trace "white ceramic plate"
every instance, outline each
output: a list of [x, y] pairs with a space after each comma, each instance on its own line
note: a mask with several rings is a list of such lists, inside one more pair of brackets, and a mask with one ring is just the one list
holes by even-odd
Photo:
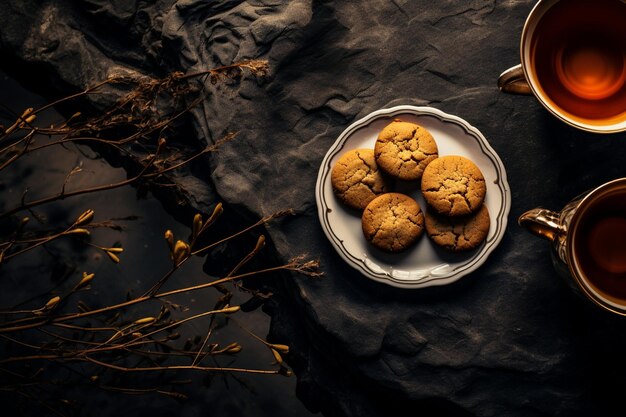
[[[350, 125], [338, 138], [328, 151], [320, 167], [316, 187], [316, 196], [319, 218], [324, 232], [341, 257], [350, 265], [371, 279], [401, 288], [418, 288], [448, 284], [477, 269], [497, 246], [504, 235], [511, 203], [511, 195], [503, 163], [479, 130], [462, 119], [433, 108], [404, 105], [376, 111]], [[479, 166], [486, 180], [487, 191], [485, 201], [490, 214], [491, 222], [489, 233], [484, 243], [473, 251], [457, 254], [448, 253], [435, 246], [425, 233], [413, 247], [399, 254], [387, 254], [369, 245], [362, 233], [360, 217], [357, 213], [345, 207], [333, 194], [330, 177], [332, 167], [343, 154], [354, 148], [373, 148], [378, 134], [385, 126], [395, 118], [420, 124], [430, 131], [438, 145], [439, 155], [461, 155], [467, 157]], [[426, 206], [420, 191], [419, 181], [402, 185], [397, 191], [410, 195], [417, 200], [422, 208]]]

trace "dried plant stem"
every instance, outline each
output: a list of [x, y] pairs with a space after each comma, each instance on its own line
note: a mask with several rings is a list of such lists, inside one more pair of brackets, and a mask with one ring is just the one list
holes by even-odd
[[[10, 349], [22, 349], [22, 356], [0, 357], [1, 391], [16, 392], [26, 399], [36, 399], [43, 414], [61, 414], [55, 407], [72, 406], [71, 401], [63, 399], [61, 387], [76, 383], [109, 391], [135, 395], [154, 393], [179, 400], [187, 396], [161, 385], [192, 383], [195, 379], [172, 381], [166, 375], [182, 371], [205, 373], [234, 373], [290, 376], [291, 372], [284, 363], [279, 353], [288, 353], [289, 346], [270, 343], [246, 330], [269, 349], [275, 358], [274, 369], [250, 369], [243, 366], [220, 366], [219, 354], [234, 358], [243, 348], [236, 340], [226, 344], [210, 339], [219, 337], [218, 324], [230, 322], [223, 315], [239, 312], [241, 307], [229, 305], [235, 296], [227, 282], [247, 291], [239, 281], [282, 271], [293, 271], [317, 277], [317, 263], [297, 258], [278, 266], [264, 267], [250, 271], [250, 264], [265, 245], [265, 236], [261, 233], [253, 247], [225, 269], [226, 275], [201, 279], [199, 284], [164, 290], [163, 285], [193, 256], [199, 256], [260, 226], [277, 217], [293, 213], [286, 211], [266, 216], [239, 231], [209, 239], [202, 236], [221, 214], [224, 208], [219, 202], [207, 220], [199, 213], [194, 216], [191, 237], [177, 240], [169, 229], [165, 233], [171, 267], [148, 292], [123, 301], [94, 308], [78, 298], [76, 308], [69, 303], [101, 280], [92, 273], [84, 272], [74, 283], [65, 281], [43, 294], [32, 297], [7, 311], [0, 311], [0, 326], [0, 340]], [[237, 135], [232, 133], [200, 149], [195, 142], [193, 150], [186, 144], [165, 148], [166, 139], [175, 135], [183, 116], [203, 101], [208, 82], [237, 81], [248, 71], [256, 76], [267, 74], [267, 62], [251, 60], [195, 73], [173, 73], [163, 79], [123, 76], [110, 78], [73, 95], [58, 100], [35, 110], [25, 109], [6, 130], [0, 125], [0, 172], [28, 154], [71, 143], [97, 145], [96, 150], [107, 149], [130, 160], [134, 167], [125, 180], [66, 191], [71, 177], [82, 170], [79, 166], [69, 171], [58, 193], [27, 201], [25, 191], [19, 205], [0, 214], [0, 219], [43, 205], [75, 196], [106, 191], [138, 183], [163, 187], [176, 185], [176, 181], [168, 174], [195, 162]], [[103, 226], [92, 222], [95, 210], [89, 209], [81, 214], [71, 226], [47, 231], [33, 229], [25, 216], [13, 232], [5, 233], [5, 242], [0, 243], [0, 264], [67, 235], [88, 235], [93, 228]], [[42, 127], [36, 126], [37, 115], [57, 105], [95, 94], [101, 94], [108, 99], [109, 88], [121, 83], [126, 94], [107, 109], [97, 114], [84, 115], [77, 113], [58, 124]], [[196, 313], [174, 302], [182, 294], [206, 289], [215, 288], [220, 292], [211, 309]], [[118, 244], [108, 247], [87, 241], [87, 245], [105, 252], [115, 264], [124, 249]], [[246, 306], [253, 308], [272, 294], [254, 293]], [[204, 334], [189, 334], [191, 323], [208, 325]], [[136, 317], [145, 309], [157, 305], [157, 314]], [[154, 374], [150, 379], [123, 375], [137, 375]], [[29, 310], [30, 304], [42, 307]], [[198, 86], [190, 81], [197, 78]]]
[[124, 367], [108, 363], [102, 362], [90, 357], [85, 357], [85, 360], [101, 366], [123, 372], [156, 372], [180, 370], [192, 370], [206, 372], [231, 372], [253, 374], [278, 375], [282, 372], [279, 370], [272, 370], [252, 369], [228, 367], [210, 367], [194, 365], [175, 365], [151, 367], [134, 367], [132, 368]]
[[159, 146], [154, 155], [138, 174], [129, 179], [115, 183], [98, 186], [67, 192], [64, 189], [59, 193], [55, 195], [39, 199], [28, 203], [24, 203], [4, 213], [0, 214], [0, 219], [10, 216], [18, 212], [31, 209], [34, 207], [49, 203], [54, 201], [61, 200], [74, 196], [110, 190], [132, 184], [136, 182], [142, 178], [150, 167], [152, 166], [163, 149], [163, 146]]
[[231, 239], [246, 233], [255, 228], [268, 222], [273, 219], [286, 215], [293, 214], [293, 210], [288, 210], [279, 212], [273, 214], [262, 218], [258, 221], [250, 226], [247, 227], [238, 232], [223, 239], [210, 244], [191, 252], [191, 256], [201, 255], [218, 245], [223, 243]]
[[116, 387], [108, 385], [102, 385], [102, 384], [98, 386], [103, 389], [108, 391], [119, 392], [126, 394], [137, 395], [141, 395], [151, 393], [155, 393], [178, 399], [185, 399], [188, 397], [186, 395], [175, 391], [167, 391], [157, 388], [148, 388], [140, 389], [134, 388]]
[[17, 394], [24, 397], [30, 401], [33, 401], [41, 405], [45, 408], [50, 412], [58, 416], [63, 417], [68, 417], [58, 410], [46, 403], [46, 402], [39, 399], [35, 396], [29, 395], [28, 393], [21, 390], [13, 389], [5, 389], [0, 386], [0, 390], [8, 392], [12, 394]]
[[0, 150], [0, 155], [7, 151], [13, 147], [20, 142], [24, 142], [23, 148], [17, 153], [4, 162], [0, 166], [0, 171], [1, 171], [12, 163], [19, 159], [29, 151], [29, 147], [34, 137], [35, 132], [31, 131], [23, 138], [18, 142], [9, 146], [5, 147], [4, 149]]
[[75, 225], [73, 225], [62, 232], [54, 234], [54, 235], [31, 240], [19, 241], [11, 241], [0, 244], [0, 252], [3, 254], [12, 247], [16, 244], [32, 243], [31, 245], [10, 254], [0, 257], [0, 264], [31, 250], [43, 245], [51, 242], [61, 237], [66, 236], [71, 236], [75, 234], [71, 232]]
[[73, 100], [92, 93], [96, 91], [100, 88], [107, 84], [114, 82], [123, 78], [124, 77], [110, 77], [80, 92], [62, 98], [47, 104], [33, 111], [32, 114], [37, 114], [71, 100]]
[[[89, 311], [64, 315], [52, 318], [42, 318], [36, 317], [17, 320], [8, 323], [4, 323], [0, 328], [0, 334], [8, 333], [36, 328], [43, 325], [63, 323], [69, 321], [105, 313], [145, 302], [152, 299], [159, 299], [178, 294], [195, 291], [216, 286], [228, 282], [245, 278], [283, 270], [298, 270], [301, 266], [293, 261], [286, 264], [222, 278], [217, 280], [197, 285], [173, 290], [160, 293], [150, 296], [143, 296], [121, 303]], [[31, 323], [23, 324], [18, 324], [26, 321]]]

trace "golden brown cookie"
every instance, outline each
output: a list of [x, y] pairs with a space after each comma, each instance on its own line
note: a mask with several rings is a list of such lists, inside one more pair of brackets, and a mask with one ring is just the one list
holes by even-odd
[[443, 156], [432, 161], [426, 168], [423, 175], [421, 185], [422, 192], [428, 205], [441, 214], [451, 216], [460, 216], [469, 214], [478, 210], [483, 203], [486, 192], [486, 184], [482, 173], [477, 165], [467, 158], [460, 156]]
[[413, 123], [394, 120], [379, 133], [374, 149], [376, 162], [382, 171], [396, 178], [403, 180], [420, 180], [426, 166], [439, 155], [437, 145], [431, 134], [423, 127]]
[[425, 216], [425, 226], [427, 234], [432, 241], [437, 245], [449, 251], [456, 252], [474, 249], [484, 241], [488, 234], [490, 226], [490, 218], [488, 210], [486, 206], [482, 205], [477, 212], [466, 216], [460, 216], [454, 217], [446, 216], [435, 213], [428, 209]]
[[376, 247], [387, 252], [400, 252], [412, 245], [423, 233], [424, 216], [418, 203], [412, 198], [406, 195], [398, 193], [386, 193], [377, 197], [368, 204], [362, 215], [362, 229], [366, 240]]
[[376, 196], [388, 191], [388, 187], [385, 180], [374, 159], [374, 151], [371, 149], [356, 149], [348, 152], [341, 157], [334, 165], [331, 174], [331, 182], [333, 190], [336, 195], [344, 204], [357, 210], [363, 210]]

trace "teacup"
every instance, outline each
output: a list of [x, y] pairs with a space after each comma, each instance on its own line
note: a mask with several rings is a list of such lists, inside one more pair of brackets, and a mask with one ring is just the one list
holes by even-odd
[[525, 212], [518, 220], [519, 224], [535, 234], [552, 241], [553, 255], [557, 269], [565, 275], [572, 286], [600, 307], [617, 314], [626, 316], [626, 178], [620, 178], [604, 184], [587, 193], [572, 200], [559, 212], [538, 208]]
[[570, 125], [583, 130], [598, 133], [610, 133], [626, 131], [626, 0], [539, 0], [527, 18], [522, 32], [520, 49], [521, 64], [511, 68], [500, 75], [498, 85], [501, 91], [520, 94], [534, 94], [543, 106], [560, 119]]

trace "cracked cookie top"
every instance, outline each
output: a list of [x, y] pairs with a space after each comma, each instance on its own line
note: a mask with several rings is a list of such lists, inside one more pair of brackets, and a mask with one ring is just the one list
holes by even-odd
[[425, 218], [425, 226], [427, 234], [432, 241], [437, 245], [449, 251], [457, 252], [474, 249], [480, 245], [485, 239], [488, 233], [490, 226], [490, 218], [488, 210], [485, 204], [481, 206], [476, 213], [466, 216], [459, 216], [455, 217], [443, 216], [433, 212], [429, 209], [426, 213]]
[[436, 142], [428, 130], [416, 124], [398, 120], [394, 120], [379, 133], [375, 146], [375, 154], [376, 162], [385, 173], [402, 180], [416, 180], [420, 179], [427, 165], [438, 156], [438, 150]]
[[356, 149], [348, 152], [341, 157], [334, 165], [331, 174], [331, 184], [334, 192], [341, 201], [348, 206], [357, 210], [363, 210], [376, 196], [388, 191], [388, 187], [382, 174], [375, 161], [373, 149]]
[[465, 157], [452, 155], [441, 157], [434, 160], [427, 166], [422, 177], [421, 188], [427, 204], [440, 214], [451, 216], [460, 216], [472, 213], [479, 209], [483, 203], [486, 192], [486, 184], [482, 173], [477, 165]]
[[398, 193], [385, 193], [372, 200], [365, 209], [362, 216], [362, 229], [366, 240], [376, 247], [386, 252], [400, 252], [411, 246], [423, 234], [424, 216], [418, 202], [406, 195]]

